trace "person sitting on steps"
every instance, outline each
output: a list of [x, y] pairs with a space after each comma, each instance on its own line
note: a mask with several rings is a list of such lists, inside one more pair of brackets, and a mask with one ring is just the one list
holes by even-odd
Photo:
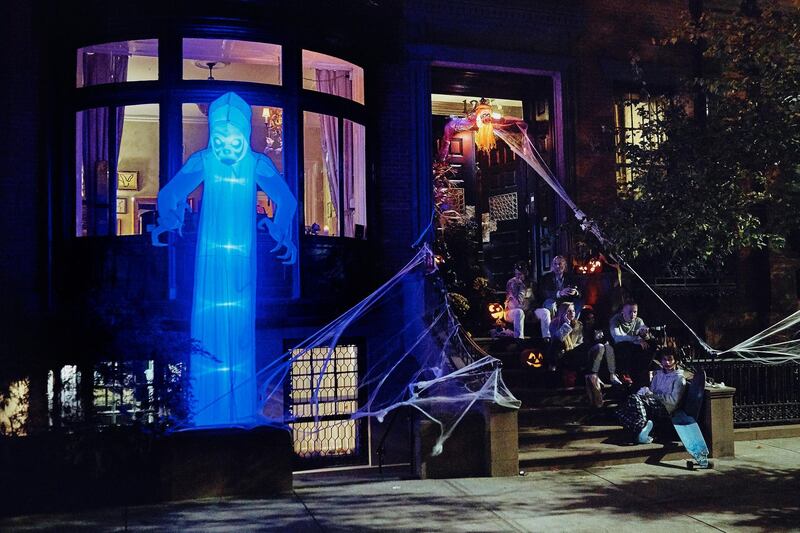
[[614, 348], [617, 360], [621, 363], [624, 372], [630, 375], [634, 388], [646, 386], [649, 381], [649, 373], [652, 356], [648, 339], [650, 339], [649, 329], [638, 315], [638, 303], [629, 300], [623, 305], [622, 310], [610, 319], [609, 327], [614, 343]]
[[671, 423], [670, 417], [677, 408], [684, 394], [687, 384], [682, 370], [677, 368], [677, 364], [674, 352], [665, 349], [660, 356], [661, 369], [655, 372], [649, 387], [643, 387], [635, 393], [630, 395], [616, 412], [622, 426], [634, 435], [634, 442], [642, 444], [652, 443], [653, 439], [650, 434], [656, 424], [660, 425]]
[[514, 276], [507, 282], [506, 289], [506, 295], [504, 317], [505, 321], [513, 324], [514, 338], [524, 338], [524, 331], [525, 313], [528, 309], [529, 305], [529, 296], [530, 290], [525, 283], [526, 271], [524, 265], [517, 263], [514, 267]]
[[616, 361], [614, 349], [609, 342], [605, 341], [605, 332], [597, 326], [594, 310], [592, 307], [587, 305], [582, 309], [580, 320], [583, 325], [584, 337], [596, 343], [596, 349], [590, 350], [589, 354], [589, 358], [591, 362], [591, 371], [589, 375], [593, 382], [595, 379], [598, 387], [603, 385], [597, 376], [603, 359], [605, 357], [609, 374], [609, 381], [615, 385], [623, 385], [616, 373]]
[[582, 308], [582, 304], [579, 300], [579, 292], [574, 278], [567, 272], [567, 262], [565, 257], [558, 255], [553, 258], [551, 265], [551, 270], [540, 279], [537, 286], [537, 297], [541, 307], [535, 309], [534, 313], [540, 323], [542, 337], [548, 340], [551, 336], [550, 323], [556, 312], [557, 303], [568, 299], [577, 305], [578, 309]]
[[550, 323], [551, 335], [553, 339], [548, 355], [548, 370], [555, 370], [557, 363], [562, 362], [565, 370], [574, 372], [585, 371], [587, 360], [596, 358], [600, 352], [604, 351], [603, 345], [595, 340], [594, 329], [588, 331], [589, 337], [583, 323], [577, 319], [574, 303], [569, 302], [561, 302], [558, 307], [556, 318]]

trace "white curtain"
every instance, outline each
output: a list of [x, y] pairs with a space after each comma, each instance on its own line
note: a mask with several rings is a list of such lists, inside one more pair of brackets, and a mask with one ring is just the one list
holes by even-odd
[[[321, 143], [325, 166], [328, 177], [331, 200], [338, 220], [340, 207], [339, 172], [338, 127], [338, 121], [337, 117], [326, 115], [320, 115], [321, 127]], [[343, 71], [320, 69], [316, 69], [317, 88], [321, 92], [351, 99], [352, 95], [352, 85], [348, 71]], [[345, 183], [345, 234], [352, 233], [354, 225], [352, 218], [352, 212], [349, 207], [351, 202], [351, 192], [353, 187], [352, 183]], [[352, 146], [353, 138], [345, 131], [345, 153], [349, 153], [348, 144]]]
[[344, 131], [345, 156], [344, 165], [344, 192], [346, 201], [345, 210], [345, 237], [355, 237], [355, 225], [362, 225], [366, 231], [366, 182], [365, 141], [365, 126], [344, 120]]

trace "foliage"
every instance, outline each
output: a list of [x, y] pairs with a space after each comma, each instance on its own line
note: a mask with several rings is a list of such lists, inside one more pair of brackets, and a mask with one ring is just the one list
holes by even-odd
[[[644, 126], [641, 145], [626, 148], [635, 179], [602, 222], [625, 258], [646, 257], [671, 274], [693, 275], [718, 273], [727, 260], [742, 247], [781, 247], [797, 226], [797, 214], [800, 204], [800, 11], [790, 8], [783, 12], [770, 2], [759, 13], [741, 13], [722, 19], [704, 15], [698, 20], [687, 20], [661, 45], [701, 47], [704, 60], [704, 75], [682, 81], [678, 95], [667, 102], [663, 114], [652, 109], [641, 109]], [[706, 101], [708, 113], [704, 118], [693, 105]]]
[[455, 177], [455, 169], [446, 163], [436, 162], [433, 168], [433, 173], [436, 237], [434, 243], [434, 252], [437, 257], [437, 266], [447, 289], [449, 302], [460, 321], [469, 330], [488, 329], [486, 307], [489, 292], [488, 283], [484, 278], [478, 278], [481, 271], [477, 261], [480, 244], [480, 225], [469, 217], [455, 210], [451, 186], [449, 180]]
[[[93, 340], [87, 359], [94, 373], [94, 386], [101, 385], [111, 394], [119, 398], [130, 396], [147, 412], [147, 416], [126, 411], [127, 401], [121, 401], [119, 418], [125, 423], [141, 426], [148, 431], [161, 432], [189, 421], [192, 399], [188, 368], [189, 359], [192, 353], [204, 353], [195, 340], [191, 339], [182, 324], [164, 318], [164, 311], [151, 308], [145, 309], [138, 302], [112, 291], [100, 291], [90, 295], [85, 302], [86, 307], [77, 329], [81, 337]], [[92, 426], [100, 422], [95, 412], [84, 413], [74, 423]], [[152, 395], [148, 392], [144, 370], [148, 360], [153, 361]], [[92, 402], [93, 398], [84, 398], [84, 402]]]
[[27, 408], [30, 397], [29, 384], [25, 379], [11, 383], [3, 383], [0, 387], [0, 436], [14, 436], [26, 434], [26, 424], [28, 416]]

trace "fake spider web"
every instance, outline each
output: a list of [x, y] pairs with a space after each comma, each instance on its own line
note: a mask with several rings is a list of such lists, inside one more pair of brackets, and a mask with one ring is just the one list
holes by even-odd
[[[707, 353], [714, 356], [731, 355], [750, 361], [763, 364], [776, 365], [791, 362], [800, 364], [800, 311], [796, 312], [748, 339], [727, 350], [719, 350], [709, 346], [630, 264], [617, 258], [620, 264], [632, 273], [679, 321]], [[568, 194], [561, 183], [549, 168], [530, 140], [524, 125], [515, 124], [510, 127], [494, 129], [494, 134], [508, 145], [511, 150], [519, 156], [541, 177], [572, 211], [581, 224], [583, 230], [592, 233], [602, 245], [612, 244], [610, 240], [604, 235], [595, 221], [589, 219], [578, 207]]]
[[[444, 443], [467, 413], [479, 402], [490, 402], [512, 409], [520, 408], [520, 404], [503, 382], [500, 362], [474, 346], [461, 328], [450, 307], [442, 281], [435, 269], [430, 249], [423, 245], [417, 254], [385, 284], [325, 327], [257, 371], [256, 378], [260, 384], [260, 408], [253, 418], [253, 424], [268, 424], [284, 427], [295, 422], [285, 401], [285, 389], [294, 365], [312, 350], [326, 354], [317, 364], [308, 401], [314, 422], [302, 431], [319, 432], [324, 413], [320, 408], [324, 384], [335, 363], [335, 348], [346, 338], [369, 338], [367, 369], [357, 385], [366, 400], [346, 416], [350, 420], [373, 416], [379, 421], [401, 409], [412, 409], [438, 426], [439, 434], [433, 449], [434, 456], [442, 452]], [[716, 350], [705, 343], [629, 264], [621, 262], [671, 311], [708, 353], [715, 355], [732, 354], [747, 360], [765, 364], [800, 363], [800, 311], [728, 350]], [[518, 133], [496, 128], [494, 133], [530, 165], [573, 211], [585, 231], [593, 233], [602, 244], [610, 244], [597, 225], [578, 208], [538, 153], [522, 127]], [[255, 386], [255, 383], [243, 383], [238, 386]], [[207, 406], [199, 406], [195, 412], [204, 410]]]
[[313, 415], [312, 429], [294, 430], [316, 433], [325, 414], [320, 407], [326, 399], [324, 385], [335, 364], [335, 349], [344, 339], [365, 338], [367, 332], [379, 330], [380, 336], [369, 337], [367, 369], [357, 385], [367, 400], [349, 415], [349, 420], [372, 417], [381, 422], [390, 414], [404, 408], [414, 410], [438, 426], [439, 434], [433, 448], [433, 456], [441, 453], [445, 442], [459, 423], [477, 403], [490, 402], [512, 409], [518, 409], [521, 404], [503, 383], [500, 361], [486, 354], [470, 341], [452, 311], [429, 248], [424, 245], [408, 264], [377, 290], [329, 324], [257, 372], [261, 387], [261, 415], [267, 423], [282, 426], [295, 422], [284, 402], [284, 389], [290, 381], [293, 365], [312, 351], [326, 354], [322, 360], [316, 362], [309, 404]]

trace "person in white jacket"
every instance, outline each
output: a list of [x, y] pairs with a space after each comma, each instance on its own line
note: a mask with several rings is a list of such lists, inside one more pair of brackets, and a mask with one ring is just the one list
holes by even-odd
[[643, 387], [634, 394], [630, 395], [617, 412], [621, 425], [633, 433], [637, 443], [645, 444], [653, 441], [650, 434], [656, 423], [668, 422], [672, 414], [677, 408], [684, 394], [687, 384], [682, 370], [678, 369], [674, 354], [668, 351], [661, 353], [660, 359], [661, 369], [655, 372], [649, 387]]
[[632, 380], [634, 387], [644, 387], [649, 381], [649, 371], [652, 358], [652, 353], [649, 341], [650, 337], [649, 329], [638, 315], [639, 308], [635, 302], [626, 302], [620, 312], [611, 317], [609, 324], [609, 330], [614, 343], [614, 348], [617, 360], [625, 374], [629, 375]]

